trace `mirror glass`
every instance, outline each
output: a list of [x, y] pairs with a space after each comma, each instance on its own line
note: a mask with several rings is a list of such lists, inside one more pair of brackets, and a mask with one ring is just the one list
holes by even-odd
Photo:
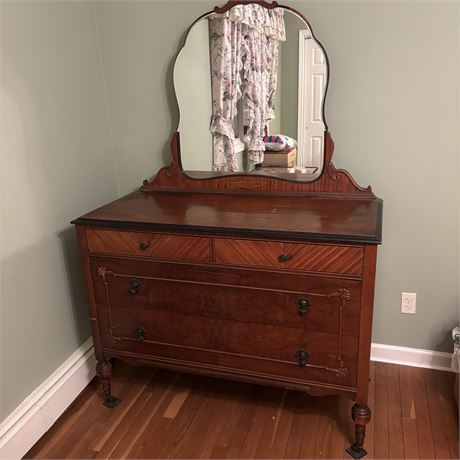
[[224, 175], [243, 174], [273, 176], [289, 180], [310, 181], [319, 177], [323, 166], [325, 125], [323, 107], [328, 78], [327, 59], [322, 47], [315, 39], [306, 21], [293, 11], [280, 7], [269, 10], [257, 4], [236, 5], [224, 14], [210, 13], [197, 20], [190, 29], [184, 46], [177, 58], [174, 69], [174, 84], [180, 112], [179, 134], [182, 168], [187, 175], [194, 178], [206, 178]]

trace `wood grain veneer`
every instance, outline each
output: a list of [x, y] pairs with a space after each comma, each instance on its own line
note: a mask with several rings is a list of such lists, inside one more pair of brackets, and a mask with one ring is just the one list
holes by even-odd
[[323, 245], [301, 244], [271, 241], [255, 241], [236, 239], [216, 239], [214, 247], [215, 261], [219, 263], [248, 266], [319, 272], [361, 274], [363, 262], [363, 247], [355, 247], [331, 245]]
[[173, 191], [152, 193], [134, 192], [75, 219], [73, 223], [88, 226], [169, 233], [204, 233], [251, 236], [258, 236], [264, 239], [275, 237], [283, 240], [296, 239], [303, 241], [313, 241], [345, 243], [368, 243], [379, 244], [381, 240], [382, 202], [379, 198], [339, 196], [325, 194], [314, 195], [242, 193], [223, 193], [217, 189], [216, 193]]
[[89, 252], [100, 253], [126, 255], [135, 255], [143, 257], [150, 257], [173, 260], [199, 261], [204, 262], [211, 260], [211, 255], [210, 240], [206, 238], [187, 236], [133, 232], [125, 232], [96, 229], [89, 229], [86, 233]]
[[[202, 364], [214, 365], [248, 371], [252, 370], [268, 377], [285, 377], [297, 379], [301, 382], [326, 382], [343, 387], [356, 388], [356, 376], [358, 344], [358, 337], [345, 336], [342, 341], [342, 356], [346, 370], [346, 375], [337, 376], [335, 372], [337, 365], [335, 356], [337, 347], [337, 334], [310, 331], [306, 334], [300, 330], [252, 323], [197, 317], [189, 317], [185, 315], [166, 311], [155, 311], [139, 309], [127, 310], [121, 307], [111, 307], [112, 322], [117, 325], [113, 331], [116, 337], [124, 337], [122, 341], [110, 340], [110, 323], [107, 306], [98, 306], [98, 317], [103, 339], [103, 347], [112, 350], [118, 349], [136, 354], [176, 358], [198, 368]], [[307, 348], [310, 354], [307, 367], [300, 368], [295, 358], [295, 352], [301, 348]], [[140, 324], [146, 329], [145, 340], [138, 341], [136, 331]]]
[[[310, 331], [319, 331], [337, 334], [340, 327], [340, 310], [342, 303], [339, 291], [344, 289], [350, 293], [342, 313], [342, 334], [358, 336], [361, 294], [361, 281], [289, 275], [282, 277], [278, 273], [256, 272], [243, 272], [240, 277], [251, 276], [243, 286], [225, 269], [214, 270], [214, 277], [200, 276], [195, 266], [184, 266], [179, 280], [164, 266], [157, 264], [157, 269], [151, 269], [147, 264], [129, 260], [116, 262], [112, 259], [99, 258], [91, 262], [95, 301], [99, 305], [108, 305], [117, 306], [124, 307], [130, 310], [141, 309], [156, 311], [172, 311], [189, 317], [190, 322], [196, 317], [213, 318], [247, 323], [264, 324]], [[107, 287], [99, 275], [102, 266], [112, 274], [106, 276]], [[133, 280], [140, 285], [134, 294], [131, 291]], [[301, 305], [301, 300], [307, 300], [308, 306], [304, 312]]]

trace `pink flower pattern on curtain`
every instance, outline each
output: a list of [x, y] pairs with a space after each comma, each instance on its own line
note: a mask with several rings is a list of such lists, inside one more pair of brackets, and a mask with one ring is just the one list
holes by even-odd
[[210, 129], [213, 134], [214, 151], [213, 156], [213, 170], [236, 172], [238, 167], [234, 146], [235, 135], [233, 123], [237, 113], [237, 103], [242, 97], [248, 116], [246, 137], [248, 141], [249, 158], [256, 163], [262, 163], [265, 149], [263, 141], [265, 127], [274, 117], [274, 99], [277, 83], [279, 41], [285, 41], [284, 11], [279, 8], [270, 11], [256, 4], [236, 6], [225, 15], [213, 15], [210, 19], [210, 38], [212, 90], [212, 116]]

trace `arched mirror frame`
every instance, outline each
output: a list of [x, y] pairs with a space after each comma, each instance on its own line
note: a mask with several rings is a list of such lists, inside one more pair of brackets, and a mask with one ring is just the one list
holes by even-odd
[[[292, 46], [300, 46], [298, 32], [294, 40], [293, 35], [295, 35], [294, 30], [292, 30], [289, 36], [288, 18], [291, 22], [290, 26], [296, 25], [292, 29], [303, 29], [306, 32], [309, 39], [315, 44], [315, 48], [319, 51], [323, 65], [325, 70], [325, 74], [320, 85], [319, 93], [317, 98], [308, 95], [314, 88], [306, 88], [308, 80], [311, 85], [310, 79], [301, 78], [300, 72], [301, 64], [300, 55], [297, 56], [298, 62], [298, 72], [292, 72], [293, 68], [289, 68], [289, 75], [288, 82], [294, 73], [298, 74], [299, 78], [299, 83], [295, 85], [290, 82], [289, 87], [295, 87], [296, 100], [299, 104], [298, 109], [294, 110], [290, 113], [278, 113], [273, 123], [278, 120], [277, 124], [283, 123], [286, 115], [288, 119], [295, 114], [295, 128], [296, 133], [292, 132], [293, 126], [285, 127], [293, 138], [297, 139], [297, 159], [300, 163], [296, 162], [295, 166], [313, 169], [313, 174], [305, 175], [301, 173], [294, 173], [293, 167], [291, 173], [287, 172], [288, 167], [286, 166], [286, 171], [280, 174], [274, 173], [263, 168], [254, 171], [242, 170], [231, 172], [216, 172], [211, 169], [198, 171], [193, 166], [195, 156], [203, 156], [203, 149], [198, 150], [194, 153], [192, 140], [185, 136], [186, 132], [193, 132], [195, 137], [197, 132], [201, 132], [201, 145], [203, 142], [203, 135], [207, 129], [209, 137], [209, 142], [211, 142], [211, 133], [205, 121], [198, 121], [196, 117], [191, 118], [190, 109], [185, 109], [185, 107], [192, 107], [199, 102], [195, 98], [195, 91], [191, 95], [189, 89], [191, 83], [189, 77], [183, 78], [183, 75], [191, 75], [183, 63], [187, 56], [193, 56], [195, 52], [199, 56], [203, 56], [202, 49], [193, 46], [197, 44], [193, 41], [194, 33], [196, 37], [195, 29], [208, 19], [211, 19], [218, 11], [224, 14], [232, 10], [222, 8], [221, 10], [216, 9], [203, 15], [194, 22], [187, 32], [184, 44], [176, 57], [174, 68], [174, 87], [179, 108], [180, 117], [177, 130], [179, 133], [181, 141], [181, 149], [180, 154], [181, 166], [186, 175], [194, 179], [198, 179], [218, 177], [232, 175], [256, 174], [258, 176], [276, 177], [282, 180], [286, 180], [306, 182], [310, 182], [319, 177], [324, 161], [324, 139], [325, 133], [328, 129], [325, 117], [325, 102], [329, 80], [329, 61], [323, 45], [317, 40], [307, 19], [299, 12], [292, 8], [280, 5], [276, 6], [270, 5], [266, 9], [270, 11], [277, 9], [282, 9], [284, 13], [284, 21], [286, 21], [286, 34], [290, 38], [286, 41]], [[312, 153], [308, 153], [312, 146], [308, 146], [305, 138], [307, 132], [315, 133], [317, 137], [321, 136], [321, 141], [317, 140], [321, 146], [319, 150], [316, 154], [318, 159], [314, 165], [310, 163], [305, 163], [306, 157], [311, 158]], [[315, 104], [314, 100], [318, 106], [309, 108], [313, 113], [309, 114], [314, 117], [314, 113], [321, 113], [317, 117], [317, 121], [301, 118], [306, 116], [308, 109], [305, 105]], [[281, 68], [281, 53], [278, 74], [279, 72], [278, 80], [286, 81], [286, 74]], [[200, 98], [204, 97], [200, 84], [198, 84], [198, 92]], [[276, 99], [281, 96], [282, 89], [278, 86]], [[310, 129], [304, 130], [300, 129], [301, 124], [305, 125], [309, 125]], [[285, 43], [280, 41], [280, 54], [284, 47]], [[317, 54], [305, 58], [310, 62]], [[203, 157], [212, 156], [212, 152], [207, 152]], [[257, 4], [257, 2], [245, 2], [249, 5]], [[267, 125], [272, 133], [272, 123]], [[199, 104], [201, 106], [205, 108], [206, 104]], [[283, 130], [274, 132], [278, 133], [286, 131]], [[290, 120], [288, 125], [292, 125], [292, 120]], [[238, 108], [239, 113], [243, 108]], [[285, 15], [289, 12], [289, 18]], [[314, 127], [315, 124], [322, 126]], [[300, 142], [302, 137], [305, 141]], [[210, 93], [208, 98], [212, 99]], [[290, 62], [290, 67], [294, 64]], [[199, 161], [203, 162], [203, 158]], [[284, 57], [284, 50], [282, 54]]]
[[330, 63], [326, 52], [320, 41], [316, 37], [310, 24], [303, 14], [291, 7], [282, 5], [275, 1], [270, 3], [264, 0], [229, 0], [223, 7], [216, 6], [213, 11], [207, 12], [202, 15], [193, 22], [187, 31], [184, 42], [176, 56], [175, 61], [186, 43], [188, 35], [195, 24], [202, 19], [212, 13], [223, 14], [235, 6], [247, 4], [258, 4], [270, 10], [281, 8], [291, 12], [301, 18], [309, 28], [313, 39], [317, 42], [325, 56], [328, 71], [322, 106], [322, 115], [325, 128], [324, 135], [323, 167], [318, 177], [309, 181], [301, 181], [269, 175], [241, 173], [228, 173], [211, 177], [198, 178], [187, 175], [182, 166], [180, 144], [180, 132], [176, 129], [171, 140], [171, 148], [172, 162], [170, 166], [161, 168], [151, 181], [145, 180], [140, 190], [146, 192], [164, 190], [200, 190], [204, 191], [249, 190], [280, 192], [299, 192], [355, 194], [374, 196], [371, 186], [364, 188], [359, 186], [347, 170], [335, 168], [332, 163], [332, 158], [334, 150], [334, 143], [328, 128], [325, 113], [325, 104], [330, 78]]

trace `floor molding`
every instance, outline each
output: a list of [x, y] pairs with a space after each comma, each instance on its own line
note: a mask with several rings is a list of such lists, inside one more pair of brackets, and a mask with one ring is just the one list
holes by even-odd
[[452, 353], [442, 352], [398, 346], [372, 343], [371, 350], [371, 360], [374, 361], [390, 363], [415, 367], [426, 368], [445, 371], [451, 371], [451, 365]]
[[[90, 338], [78, 349], [41, 385], [25, 399], [17, 409], [0, 424], [0, 459], [13, 459], [22, 458], [27, 451], [40, 439], [92, 379], [95, 374], [95, 360], [92, 340]], [[371, 349], [371, 360], [396, 364], [450, 371], [450, 367], [452, 354], [440, 352], [373, 343]]]
[[88, 384], [95, 375], [95, 360], [92, 340], [88, 339], [85, 343], [78, 348], [61, 366], [36, 389], [0, 424], [0, 459], [20, 459], [48, 430], [78, 395]]

